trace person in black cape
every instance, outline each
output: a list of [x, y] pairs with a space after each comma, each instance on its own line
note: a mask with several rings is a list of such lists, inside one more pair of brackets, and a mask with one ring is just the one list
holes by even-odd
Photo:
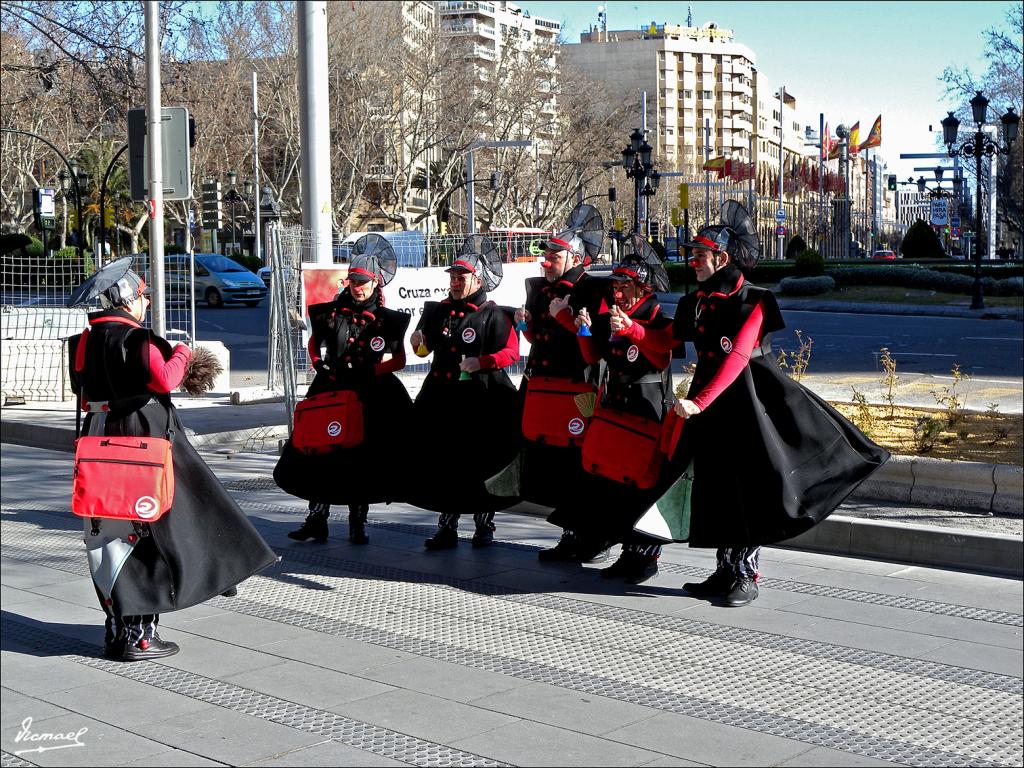
[[747, 605], [758, 597], [760, 547], [799, 535], [830, 514], [859, 484], [887, 460], [888, 455], [822, 399], [785, 375], [771, 354], [771, 333], [785, 326], [772, 292], [749, 283], [743, 273], [756, 264], [760, 248], [750, 217], [738, 202], [727, 201], [722, 210], [722, 224], [703, 228], [692, 241], [684, 244], [697, 274], [696, 290], [680, 299], [672, 328], [674, 345], [690, 342], [697, 351], [696, 368], [686, 397], [674, 402], [674, 413], [685, 420], [678, 449], [671, 460], [676, 478], [693, 462], [688, 541], [690, 546], [717, 548], [717, 568], [705, 582], [684, 584], [684, 590], [697, 597], [723, 598], [728, 607]]
[[294, 540], [324, 542], [328, 537], [328, 518], [331, 504], [348, 504], [348, 541], [359, 546], [370, 542], [365, 528], [370, 504], [399, 499], [402, 494], [394, 464], [386, 456], [395, 449], [395, 436], [411, 415], [411, 398], [395, 373], [406, 366], [404, 337], [411, 318], [408, 314], [385, 307], [381, 288], [394, 277], [397, 261], [389, 243], [373, 233], [357, 241], [343, 290], [334, 301], [311, 305], [308, 309], [312, 330], [307, 350], [316, 375], [305, 396], [346, 389], [356, 393], [362, 406], [364, 438], [360, 444], [319, 453], [305, 453], [287, 442], [273, 474], [276, 484], [290, 494], [309, 501], [309, 512], [302, 526], [287, 535]]
[[175, 481], [173, 505], [162, 517], [151, 523], [117, 519], [84, 518], [86, 547], [94, 586], [106, 616], [104, 654], [111, 659], [134, 661], [165, 657], [178, 652], [178, 645], [159, 637], [158, 626], [160, 613], [186, 608], [233, 589], [235, 585], [278, 559], [188, 441], [169, 394], [180, 385], [192, 353], [184, 343], [174, 347], [142, 326], [150, 299], [143, 278], [130, 269], [130, 256], [106, 265], [73, 292], [69, 307], [100, 299], [102, 310], [89, 313], [87, 330], [69, 340], [71, 384], [87, 414], [82, 429], [87, 435], [170, 437]]
[[[603, 299], [610, 299], [610, 281], [592, 277], [585, 271], [584, 260], [586, 255], [584, 241], [573, 229], [550, 237], [544, 244], [543, 276], [526, 279], [526, 305], [516, 311], [515, 319], [531, 346], [520, 391], [523, 401], [531, 397], [529, 390], [531, 378], [536, 382], [553, 379], [576, 383], [596, 382], [599, 366], [589, 364], [584, 358], [577, 339], [577, 329], [570, 323], [564, 327], [549, 310], [554, 299], [567, 299], [571, 310], [586, 308], [596, 315]], [[585, 510], [573, 510], [581, 503], [574, 489], [584, 479], [579, 445], [553, 445], [537, 440], [524, 439], [519, 473], [521, 497], [528, 501], [554, 508], [549, 521], [557, 524], [558, 519], [564, 523], [561, 538], [554, 547], [538, 552], [538, 559], [543, 562], [563, 561], [593, 563], [603, 562], [609, 558], [609, 543], [600, 538], [592, 539], [583, 531], [574, 530], [572, 520], [586, 519]], [[557, 418], [538, 412], [537, 419]]]
[[[669, 347], [671, 319], [662, 312], [656, 291], [668, 290], [668, 278], [660, 259], [641, 236], [630, 238], [631, 251], [612, 269], [612, 305], [603, 307], [593, 320], [587, 309], [582, 307], [574, 320], [565, 298], [551, 301], [550, 310], [566, 328], [590, 327], [590, 334], [577, 336], [585, 361], [590, 364], [605, 363], [597, 407], [610, 412], [639, 416], [657, 425], [664, 420], [672, 401], [671, 357]], [[550, 517], [551, 522], [579, 531], [587, 540], [623, 543], [618, 560], [601, 572], [603, 578], [620, 578], [637, 585], [657, 576], [661, 546], [657, 540], [633, 530], [633, 526], [653, 500], [652, 491], [587, 472], [573, 490], [580, 503], [570, 514], [561, 510]], [[624, 448], [618, 444], [605, 447], [610, 461]]]
[[421, 357], [433, 352], [433, 361], [414, 403], [413, 460], [409, 467], [407, 502], [439, 513], [438, 531], [424, 543], [428, 551], [454, 548], [458, 542], [457, 526], [461, 513], [473, 512], [475, 527], [473, 547], [486, 547], [493, 542], [495, 511], [509, 505], [510, 500], [490, 494], [484, 482], [513, 459], [519, 450], [520, 413], [516, 390], [504, 369], [519, 360], [518, 338], [512, 320], [513, 311], [488, 300], [486, 291], [495, 289], [501, 280], [501, 261], [488, 237], [471, 234], [447, 271], [450, 277], [449, 297], [439, 302], [428, 301], [409, 342]]

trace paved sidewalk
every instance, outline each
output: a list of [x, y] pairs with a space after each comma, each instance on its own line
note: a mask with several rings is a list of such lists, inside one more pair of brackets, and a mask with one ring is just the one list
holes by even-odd
[[[130, 666], [99, 658], [103, 618], [89, 580], [78, 522], [67, 511], [70, 479], [68, 454], [5, 445], [0, 555], [2, 612], [2, 765], [886, 765], [1022, 765], [1022, 581], [772, 548], [764, 553], [762, 595], [752, 607], [730, 610], [682, 596], [679, 584], [709, 574], [714, 553], [677, 546], [666, 548], [659, 577], [637, 588], [603, 581], [592, 567], [540, 566], [535, 553], [555, 540], [557, 531], [535, 517], [499, 513], [496, 546], [473, 551], [466, 522], [459, 550], [427, 554], [421, 544], [433, 525], [434, 515], [399, 505], [371, 509], [368, 547], [348, 545], [338, 513], [327, 545], [298, 544], [283, 535], [302, 519], [305, 504], [276, 490], [268, 477], [270, 454], [204, 452], [205, 457], [283, 560], [240, 586], [239, 594], [162, 617], [163, 635], [183, 645], [179, 656]], [[71, 734], [64, 742], [17, 739], [24, 734]]]

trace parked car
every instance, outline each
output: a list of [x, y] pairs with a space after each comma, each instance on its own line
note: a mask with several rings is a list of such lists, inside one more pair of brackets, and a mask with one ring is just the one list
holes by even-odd
[[256, 274], [263, 282], [269, 291], [271, 285], [271, 276], [272, 270], [270, 266], [265, 266], [258, 269]]
[[[204, 301], [210, 307], [219, 307], [228, 303], [241, 303], [254, 308], [268, 293], [267, 284], [258, 276], [236, 262], [219, 254], [203, 253], [195, 253], [195, 297]], [[187, 276], [189, 267], [187, 255], [178, 254], [166, 257], [166, 268], [168, 275], [175, 274]]]
[[872, 255], [872, 260], [884, 260], [889, 261], [896, 260], [898, 257], [894, 251], [886, 249], [877, 249]]

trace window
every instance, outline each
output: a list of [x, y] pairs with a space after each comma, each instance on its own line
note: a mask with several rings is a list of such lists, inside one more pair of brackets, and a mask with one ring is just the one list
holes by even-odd
[[693, 98], [693, 91], [691, 90], [684, 90], [683, 93], [683, 97], [688, 100]]
[[713, 98], [713, 94], [712, 91], [708, 90], [704, 90], [701, 92], [701, 96], [703, 99], [707, 99], [709, 100]]

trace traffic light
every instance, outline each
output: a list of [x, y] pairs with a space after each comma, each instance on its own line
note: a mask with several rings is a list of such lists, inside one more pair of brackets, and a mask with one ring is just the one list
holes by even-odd
[[661, 228], [660, 223], [656, 221], [652, 221], [650, 224], [650, 238], [653, 240], [660, 240]]
[[448, 222], [444, 221], [439, 222], [438, 231], [441, 236], [447, 235], [447, 223]]
[[689, 208], [688, 189], [688, 184], [683, 183], [679, 185], [678, 196], [678, 200], [680, 209], [684, 210]]
[[620, 217], [614, 218], [614, 229], [620, 232], [624, 231], [625, 223], [624, 219]]
[[887, 182], [888, 186], [888, 190], [893, 191], [897, 190], [897, 179], [896, 175], [888, 175]]
[[220, 230], [223, 226], [221, 183], [217, 181], [207, 180], [202, 183], [202, 225], [205, 230]]
[[616, 192], [616, 188], [612, 187], [608, 187], [608, 198], [609, 202], [615, 202], [617, 194]]
[[500, 183], [500, 172], [491, 172], [490, 177], [489, 186], [492, 191], [498, 190]]

